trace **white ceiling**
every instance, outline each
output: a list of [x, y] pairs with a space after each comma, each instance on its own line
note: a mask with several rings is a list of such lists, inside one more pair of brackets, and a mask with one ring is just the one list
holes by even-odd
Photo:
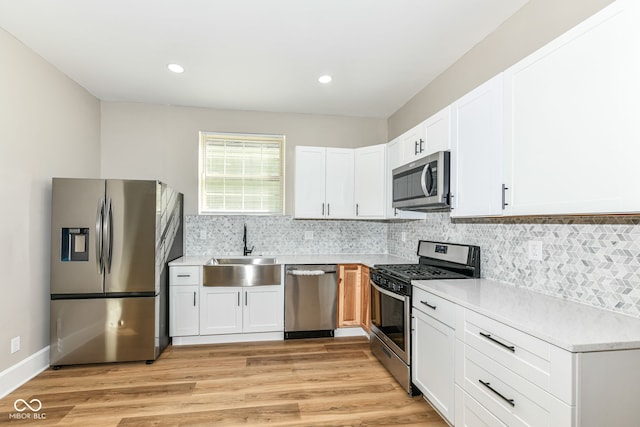
[[[226, 109], [327, 114], [386, 118], [396, 111], [431, 81], [521, 7], [526, 0], [40, 0], [0, 0], [0, 26], [20, 40], [101, 100], [143, 102]], [[173, 61], [186, 67], [183, 74], [172, 74], [165, 66]], [[324, 73], [333, 75], [333, 83], [320, 85], [316, 79]]]

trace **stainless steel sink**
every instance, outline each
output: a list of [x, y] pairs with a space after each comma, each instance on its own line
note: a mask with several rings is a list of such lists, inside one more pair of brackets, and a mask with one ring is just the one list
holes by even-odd
[[203, 286], [254, 286], [277, 285], [281, 284], [281, 265], [276, 263], [276, 258], [254, 257], [239, 257], [235, 258], [213, 258], [207, 261], [203, 267]]

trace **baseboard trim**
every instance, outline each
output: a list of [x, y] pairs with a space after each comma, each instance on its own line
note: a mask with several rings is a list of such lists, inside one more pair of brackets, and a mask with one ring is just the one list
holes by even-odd
[[172, 344], [175, 346], [190, 345], [200, 345], [226, 343], [237, 343], [248, 342], [269, 341], [284, 340], [284, 332], [268, 332], [264, 333], [229, 334], [193, 336], [177, 337], [172, 337]]
[[44, 348], [1, 372], [0, 373], [0, 400], [12, 392], [45, 370], [49, 367], [49, 356], [50, 346]]

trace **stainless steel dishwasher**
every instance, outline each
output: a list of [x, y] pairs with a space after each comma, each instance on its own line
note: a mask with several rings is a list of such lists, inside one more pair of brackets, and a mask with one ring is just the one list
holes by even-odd
[[286, 265], [285, 294], [285, 339], [324, 337], [332, 337], [336, 328], [337, 286], [337, 265], [326, 265]]

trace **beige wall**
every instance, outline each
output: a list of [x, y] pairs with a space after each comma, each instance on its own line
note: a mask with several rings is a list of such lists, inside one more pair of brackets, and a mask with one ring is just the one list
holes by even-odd
[[131, 103], [102, 102], [101, 139], [101, 171], [105, 178], [161, 179], [185, 194], [185, 214], [197, 214], [198, 158], [198, 131], [280, 134], [286, 135], [286, 213], [293, 214], [293, 202], [294, 147], [298, 145], [315, 146], [348, 147], [352, 148], [383, 143], [387, 141], [386, 120], [317, 115], [232, 111]]
[[389, 118], [388, 123], [389, 138], [393, 139], [451, 103], [472, 89], [501, 72], [613, 1], [611, 0], [531, 0], [526, 5], [444, 72]]
[[[0, 372], [39, 351], [49, 345], [49, 302], [50, 214], [51, 176], [99, 177], [99, 153], [100, 105], [98, 100], [4, 31], [0, 29], [0, 139], [0, 259], [2, 307], [0, 311]], [[10, 339], [17, 336], [21, 336], [21, 351], [10, 355]]]

